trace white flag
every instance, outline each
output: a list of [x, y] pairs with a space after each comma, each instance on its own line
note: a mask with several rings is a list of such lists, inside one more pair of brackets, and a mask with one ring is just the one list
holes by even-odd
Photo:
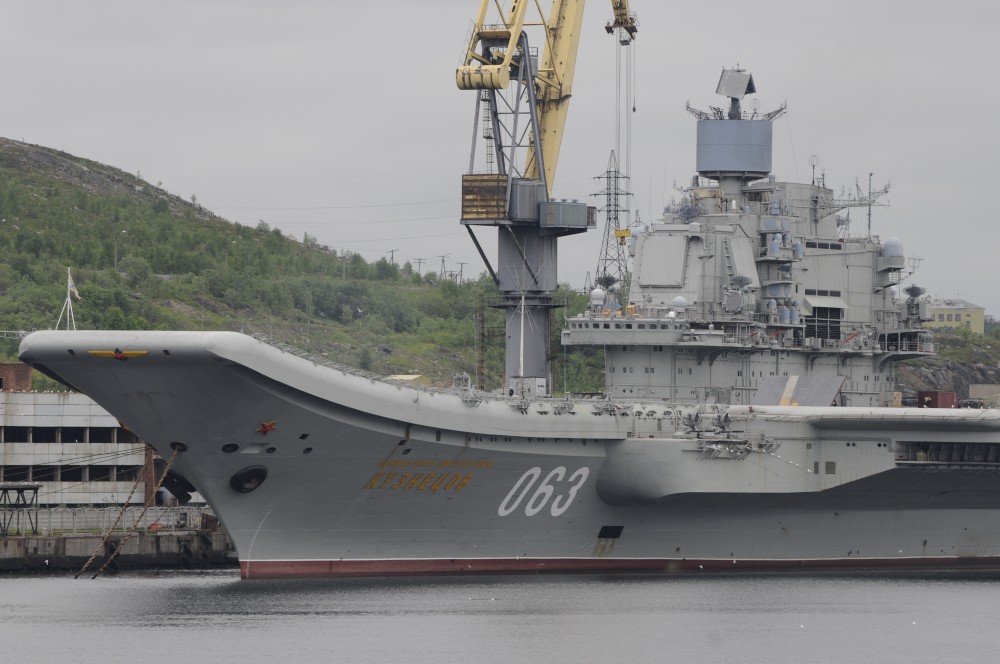
[[68, 270], [68, 291], [74, 295], [78, 300], [82, 299], [75, 285], [69, 269]]

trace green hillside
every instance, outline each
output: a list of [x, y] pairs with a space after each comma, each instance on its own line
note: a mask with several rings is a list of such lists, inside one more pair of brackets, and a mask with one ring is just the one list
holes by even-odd
[[[384, 374], [421, 373], [437, 384], [450, 384], [455, 374], [477, 375], [478, 342], [487, 337], [484, 388], [497, 389], [502, 375], [503, 313], [486, 305], [499, 294], [488, 276], [461, 284], [382, 259], [372, 264], [357, 255], [339, 255], [307, 235], [299, 241], [262, 222], [254, 228], [228, 222], [191, 201], [183, 200], [131, 174], [61, 152], [0, 138], [0, 330], [12, 331], [53, 328], [66, 298], [66, 268], [71, 267], [81, 299], [73, 301], [76, 323], [79, 329], [207, 329], [263, 333], [338, 362]], [[956, 390], [964, 399], [970, 383], [1000, 383], [1000, 327], [990, 324], [985, 337], [961, 332], [938, 335], [939, 358], [904, 363], [899, 370], [899, 386], [907, 392], [923, 389]], [[553, 328], [553, 373], [556, 391], [595, 392], [603, 389], [603, 351], [559, 348], [558, 336], [563, 316], [584, 310], [587, 298], [564, 287], [556, 296], [566, 300], [567, 308], [556, 310]], [[0, 355], [9, 360], [16, 357], [17, 338], [0, 338]], [[477, 335], [475, 320], [482, 312], [486, 335]], [[39, 386], [54, 387], [39, 376]]]
[[[0, 328], [9, 331], [53, 328], [65, 301], [68, 266], [81, 298], [72, 302], [78, 329], [127, 329], [228, 330], [268, 334], [285, 342], [336, 361], [385, 374], [416, 373], [428, 376], [437, 384], [449, 384], [456, 373], [476, 374], [478, 341], [474, 321], [482, 311], [486, 330], [503, 331], [503, 312], [482, 305], [498, 294], [488, 276], [461, 284], [382, 259], [372, 264], [355, 254], [346, 257], [320, 245], [307, 235], [299, 241], [264, 223], [251, 227], [230, 223], [198, 205], [196, 200], [185, 201], [131, 174], [61, 152], [0, 138]], [[554, 352], [553, 371], [557, 385], [576, 391], [597, 391], [602, 384], [603, 352]], [[502, 374], [502, 338], [493, 337], [487, 346], [484, 388], [497, 388]], [[555, 314], [554, 341], [564, 315], [584, 309], [586, 297], [565, 289], [556, 295], [569, 303]], [[17, 339], [0, 339], [0, 351], [7, 360], [16, 357]]]

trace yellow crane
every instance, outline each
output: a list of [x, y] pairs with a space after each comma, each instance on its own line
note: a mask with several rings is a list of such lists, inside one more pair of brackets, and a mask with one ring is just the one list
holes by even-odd
[[498, 23], [487, 23], [488, 10], [495, 4], [492, 0], [482, 0], [464, 62], [456, 71], [456, 84], [462, 90], [506, 90], [511, 82], [511, 71], [522, 65], [530, 53], [522, 53], [522, 37], [526, 26], [540, 26], [544, 29], [545, 46], [540, 65], [534, 73], [534, 113], [537, 118], [537, 139], [530, 137], [523, 176], [529, 179], [539, 179], [546, 183], [547, 192], [550, 196], [565, 126], [576, 63], [585, 0], [553, 0], [548, 20], [542, 18], [539, 4], [539, 20], [526, 21], [528, 0], [514, 0], [506, 14], [499, 17]]
[[613, 12], [613, 20], [608, 23], [605, 27], [606, 31], [610, 34], [614, 33], [615, 29], [620, 28], [625, 32], [620, 38], [622, 45], [626, 45], [631, 42], [637, 32], [638, 26], [635, 14], [630, 11], [628, 0], [611, 0]]
[[[528, 20], [529, 0], [512, 0], [505, 11], [498, 0], [481, 0], [463, 63], [456, 70], [457, 87], [477, 92], [474, 134], [468, 173], [462, 176], [462, 221], [502, 296], [497, 306], [505, 310], [505, 393], [524, 397], [549, 394], [552, 380], [549, 364], [550, 312], [559, 305], [551, 297], [557, 286], [557, 242], [560, 237], [581, 233], [596, 225], [596, 210], [579, 201], [553, 200], [551, 195], [571, 97], [581, 30], [584, 0], [553, 0], [548, 17], [544, 16], [538, 0], [532, 3], [539, 17]], [[497, 227], [497, 270], [492, 266], [474, 232], [475, 225]], [[635, 25], [625, 0], [612, 0], [612, 9], [625, 34], [634, 34]], [[528, 33], [541, 33], [544, 50], [540, 60], [529, 44]], [[476, 145], [482, 140], [486, 151], [479, 156], [487, 168], [476, 172]]]

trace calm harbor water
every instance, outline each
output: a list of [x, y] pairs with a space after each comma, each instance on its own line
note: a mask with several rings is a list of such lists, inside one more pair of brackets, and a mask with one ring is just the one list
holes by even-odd
[[228, 662], [405, 662], [412, 664], [451, 662], [726, 662], [778, 664], [784, 662], [995, 662], [1000, 656], [997, 610], [1000, 606], [1000, 576], [969, 573], [952, 576], [823, 576], [729, 575], [664, 577], [608, 576], [502, 577], [324, 581], [241, 582], [234, 571], [202, 573], [123, 574], [94, 581], [62, 576], [0, 577], [0, 649], [6, 662]]

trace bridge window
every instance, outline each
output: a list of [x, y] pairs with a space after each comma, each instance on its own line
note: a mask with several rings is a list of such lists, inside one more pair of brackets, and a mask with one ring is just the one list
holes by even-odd
[[805, 336], [823, 339], [830, 339], [839, 340], [841, 336], [841, 320], [843, 316], [843, 310], [838, 308], [826, 307], [815, 307], [813, 310], [813, 315], [805, 318], [805, 323], [806, 327]]

